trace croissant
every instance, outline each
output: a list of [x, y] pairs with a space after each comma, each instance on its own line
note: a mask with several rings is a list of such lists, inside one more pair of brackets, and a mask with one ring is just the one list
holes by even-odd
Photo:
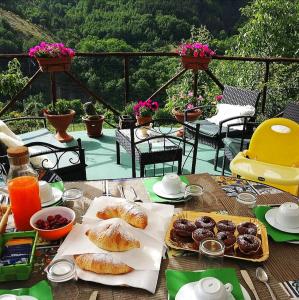
[[82, 268], [81, 269], [89, 271], [100, 274], [113, 274], [115, 275], [120, 274], [124, 274], [132, 271], [133, 269], [112, 256], [112, 255], [105, 253], [101, 253], [99, 254], [84, 254], [76, 256], [75, 257], [75, 261], [78, 267]]
[[122, 220], [118, 219], [112, 219], [110, 220], [102, 221], [100, 224], [93, 228], [87, 230], [86, 234], [90, 240], [98, 247], [108, 251], [115, 251], [117, 252], [122, 251], [126, 251], [135, 248], [140, 248], [140, 242], [134, 238], [131, 233], [127, 232], [124, 225], [126, 225]]
[[107, 206], [103, 209], [97, 212], [96, 216], [99, 218], [104, 219], [116, 218], [120, 218], [135, 227], [144, 229], [147, 225], [148, 221], [146, 213], [144, 211], [141, 206], [136, 204], [132, 202], [126, 201], [126, 202]]

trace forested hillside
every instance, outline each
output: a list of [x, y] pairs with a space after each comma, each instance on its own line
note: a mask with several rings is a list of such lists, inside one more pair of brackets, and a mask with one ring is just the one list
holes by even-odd
[[[249, 0], [241, 0], [237, 1], [231, 0], [187, 0], [183, 1], [175, 0], [169, 1], [147, 0], [79, 0], [35, 0], [31, 1], [23, 0], [14, 1], [8, 0], [1, 0], [1, 7], [14, 12], [51, 33], [57, 40], [62, 41], [77, 49], [81, 40], [89, 40], [115, 38], [123, 41], [137, 50], [154, 50], [160, 47], [167, 46], [171, 43], [179, 41], [183, 38], [189, 37], [191, 26], [205, 25], [215, 37], [224, 38], [235, 32], [240, 19], [239, 8], [245, 5]], [[25, 42], [15, 50], [27, 50], [29, 42]]]

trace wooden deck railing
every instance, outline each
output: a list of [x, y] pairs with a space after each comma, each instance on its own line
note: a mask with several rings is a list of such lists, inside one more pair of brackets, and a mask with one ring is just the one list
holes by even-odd
[[[123, 76], [125, 84], [124, 89], [124, 100], [126, 104], [129, 100], [130, 96], [130, 79], [129, 75], [130, 65], [130, 59], [138, 57], [152, 56], [161, 57], [178, 57], [178, 53], [168, 52], [113, 52], [85, 53], [77, 52], [75, 57], [118, 57], [123, 59]], [[261, 107], [262, 105], [262, 112], [264, 112], [267, 95], [267, 84], [269, 80], [269, 76], [270, 64], [275, 63], [299, 63], [299, 58], [273, 57], [251, 57], [225, 56], [217, 55], [212, 58], [218, 60], [252, 62], [259, 62], [264, 63], [265, 69], [263, 81], [262, 100]], [[116, 109], [111, 106], [87, 87], [73, 75], [69, 72], [65, 72], [69, 77], [89, 95], [94, 98], [116, 114], [120, 114]], [[38, 75], [38, 70], [30, 79], [26, 86], [11, 100], [5, 106], [0, 112], [1, 117], [7, 110], [13, 106], [27, 88], [27, 87], [31, 85]], [[164, 90], [173, 82], [183, 74], [186, 70], [182, 69], [151, 95], [149, 98], [155, 96], [159, 93]], [[9, 60], [15, 58], [22, 59], [29, 58], [28, 54], [20, 53], [22, 54], [0, 54], [0, 60]], [[220, 80], [209, 70], [204, 70], [210, 78], [222, 89], [224, 87]], [[53, 103], [56, 101], [56, 89], [55, 74], [52, 74], [51, 78], [52, 96]], [[193, 78], [193, 90], [195, 97], [197, 94], [197, 88], [198, 74], [195, 70]]]

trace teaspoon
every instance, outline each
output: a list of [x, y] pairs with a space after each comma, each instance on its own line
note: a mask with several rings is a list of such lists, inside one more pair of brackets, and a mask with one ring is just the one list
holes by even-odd
[[259, 266], [256, 270], [256, 276], [258, 280], [264, 283], [265, 283], [265, 284], [268, 289], [272, 299], [275, 300], [277, 300], [276, 296], [275, 296], [273, 291], [269, 285], [268, 282], [268, 276], [264, 269], [260, 267]]

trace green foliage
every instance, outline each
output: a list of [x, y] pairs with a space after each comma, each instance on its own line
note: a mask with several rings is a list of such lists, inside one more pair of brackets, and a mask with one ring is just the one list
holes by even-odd
[[122, 115], [126, 115], [131, 117], [134, 118], [135, 118], [135, 115], [133, 107], [137, 104], [135, 102], [131, 102], [129, 103], [125, 106], [125, 107], [122, 112]]
[[0, 96], [8, 96], [9, 98], [13, 98], [13, 96], [19, 92], [27, 82], [28, 78], [22, 74], [21, 67], [19, 61], [16, 59], [14, 59], [8, 63], [8, 69], [0, 74]]
[[170, 114], [169, 110], [165, 108], [160, 108], [155, 112], [154, 117], [156, 119], [171, 119], [173, 118], [172, 114]]
[[49, 104], [46, 108], [49, 114], [56, 115], [60, 115], [67, 114], [71, 111], [69, 110], [75, 110], [78, 114], [79, 116], [82, 112], [82, 105], [80, 100], [76, 99], [72, 100], [62, 99], [58, 99], [56, 103], [54, 104]]
[[42, 112], [44, 108], [44, 103], [43, 105], [44, 99], [44, 97], [42, 93], [40, 93], [36, 95], [31, 95], [25, 100], [24, 109], [24, 115], [31, 116], [42, 116]]

